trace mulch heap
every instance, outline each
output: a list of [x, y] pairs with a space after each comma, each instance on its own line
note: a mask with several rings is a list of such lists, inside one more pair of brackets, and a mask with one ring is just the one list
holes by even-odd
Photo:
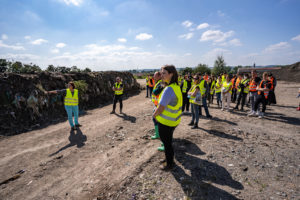
[[300, 83], [300, 62], [297, 62], [297, 63], [285, 66], [281, 66], [283, 67], [279, 70], [275, 71], [272, 72], [275, 77], [279, 80], [290, 82], [295, 82]]

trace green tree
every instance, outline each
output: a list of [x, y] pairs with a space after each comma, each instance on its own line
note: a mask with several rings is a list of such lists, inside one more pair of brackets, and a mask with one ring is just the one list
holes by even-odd
[[209, 65], [203, 64], [198, 64], [197, 68], [196, 66], [195, 69], [192, 71], [195, 73], [206, 74], [204, 73], [210, 74], [211, 73], [211, 69], [207, 66]]
[[46, 71], [51, 72], [55, 72], [57, 70], [55, 66], [51, 65], [47, 65], [49, 66], [47, 67]]
[[187, 67], [182, 70], [182, 74], [184, 74], [193, 73], [193, 69], [191, 67]]
[[64, 73], [69, 73], [70, 72], [70, 68], [63, 66], [59, 66], [55, 69], [57, 69], [57, 72]]
[[87, 72], [85, 73], [89, 72], [91, 72], [93, 71], [89, 68], [85, 68], [82, 72]]
[[225, 72], [226, 69], [225, 68], [226, 64], [224, 60], [223, 56], [217, 56], [217, 59], [215, 61], [214, 66], [212, 70], [212, 72], [214, 75], [218, 75]]
[[10, 63], [5, 60], [7, 59], [0, 59], [0, 73], [2, 73], [8, 70], [9, 64]]
[[15, 73], [21, 73], [22, 71], [23, 66], [21, 62], [18, 61], [14, 63], [9, 67], [9, 71]]

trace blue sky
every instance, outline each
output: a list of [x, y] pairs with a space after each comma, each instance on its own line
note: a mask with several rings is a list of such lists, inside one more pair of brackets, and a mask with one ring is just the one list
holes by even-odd
[[283, 64], [291, 64], [300, 60], [300, 0], [294, 0], [138, 0], [13, 0], [0, 0], [0, 58], [38, 64], [44, 69], [50, 64], [57, 66], [71, 66], [75, 65], [81, 68], [88, 67], [96, 71], [107, 70], [117, 70], [149, 68], [158, 68], [165, 64], [173, 64], [177, 67], [195, 66], [200, 63], [213, 66], [214, 61], [218, 55], [223, 55], [227, 64], [231, 66], [242, 65], [251, 65], [255, 62], [258, 65]]

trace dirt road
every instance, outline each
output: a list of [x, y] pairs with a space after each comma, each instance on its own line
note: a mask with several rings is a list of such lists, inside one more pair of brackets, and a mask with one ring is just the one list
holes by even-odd
[[[80, 117], [81, 129], [71, 133], [68, 122], [52, 125], [46, 128], [29, 132], [15, 136], [2, 138], [0, 142], [0, 182], [9, 181], [0, 185], [0, 199], [100, 199], [299, 199], [300, 171], [300, 112], [295, 111], [298, 104], [296, 97], [299, 84], [279, 82], [276, 92], [279, 104], [268, 107], [266, 119], [248, 118], [244, 112], [236, 111], [228, 113], [217, 109], [215, 104], [210, 107], [210, 111], [213, 116], [212, 121], [201, 117], [198, 130], [192, 130], [188, 125], [191, 116], [184, 115], [181, 124], [176, 129], [174, 135], [174, 146], [177, 167], [171, 172], [163, 172], [158, 169], [160, 159], [164, 158], [164, 154], [155, 150], [161, 142], [149, 140], [154, 131], [151, 116], [153, 107], [150, 99], [145, 99], [145, 91], [124, 101], [124, 114], [110, 115], [112, 105], [88, 111], [86, 115]], [[7, 180], [17, 174], [21, 170], [26, 171], [16, 176], [14, 180]]]

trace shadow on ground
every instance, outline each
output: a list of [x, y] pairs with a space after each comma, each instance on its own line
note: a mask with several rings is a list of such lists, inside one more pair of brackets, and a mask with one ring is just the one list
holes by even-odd
[[121, 118], [123, 118], [123, 120], [128, 121], [130, 121], [132, 123], [136, 123], [136, 117], [128, 115], [127, 114], [123, 112], [124, 113], [120, 114], [115, 113], [115, 115]]
[[181, 186], [187, 197], [193, 200], [204, 199], [212, 200], [219, 199], [238, 199], [233, 195], [211, 184], [212, 183], [219, 184], [217, 185], [227, 186], [235, 190], [240, 190], [244, 189], [243, 185], [239, 182], [233, 180], [229, 172], [223, 167], [215, 163], [210, 162], [206, 160], [201, 159], [197, 156], [205, 154], [197, 145], [188, 140], [184, 139], [174, 139], [175, 159], [182, 165], [185, 170], [189, 170], [191, 175], [188, 175], [180, 166], [176, 166], [172, 172], [172, 173], [176, 180]]
[[71, 132], [70, 133], [69, 139], [68, 137], [70, 143], [61, 148], [57, 151], [49, 155], [49, 157], [53, 156], [64, 150], [68, 148], [76, 145], [78, 149], [79, 148], [80, 148], [85, 145], [85, 143], [87, 140], [87, 136], [83, 134], [80, 128], [77, 128], [76, 133], [76, 135], [74, 130], [69, 131]]

